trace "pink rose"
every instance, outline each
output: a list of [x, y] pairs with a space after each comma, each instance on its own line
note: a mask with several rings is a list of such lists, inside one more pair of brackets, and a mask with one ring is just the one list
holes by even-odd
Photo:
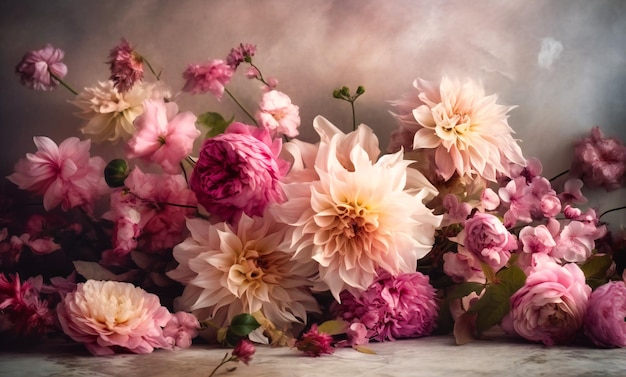
[[459, 243], [463, 244], [469, 251], [479, 257], [479, 259], [496, 269], [503, 267], [510, 257], [510, 251], [517, 248], [517, 242], [514, 236], [509, 232], [498, 218], [490, 214], [478, 213], [465, 221], [465, 229], [458, 235]]
[[278, 157], [281, 147], [280, 139], [272, 140], [267, 130], [258, 128], [235, 122], [228, 127], [224, 133], [205, 141], [190, 180], [190, 187], [195, 193], [200, 204], [209, 212], [231, 222], [235, 220], [243, 213], [252, 216], [261, 216], [268, 204], [283, 201], [283, 193], [278, 183], [288, 169], [288, 163]]
[[16, 68], [16, 73], [20, 76], [22, 84], [32, 89], [46, 91], [51, 90], [60, 83], [51, 77], [51, 73], [62, 79], [67, 73], [67, 66], [61, 62], [64, 56], [64, 51], [54, 47], [50, 44], [46, 44], [42, 49], [32, 51], [24, 55], [24, 56]]
[[546, 262], [538, 266], [527, 278], [525, 285], [510, 298], [511, 310], [506, 320], [518, 335], [528, 340], [541, 342], [548, 346], [556, 344], [567, 344], [573, 339], [583, 322], [591, 289], [585, 282], [585, 277], [581, 269], [575, 264], [570, 263], [563, 266], [555, 263]]
[[210, 92], [217, 97], [220, 101], [224, 92], [224, 87], [230, 80], [235, 70], [223, 60], [216, 59], [202, 65], [196, 64], [189, 65], [183, 74], [184, 79], [187, 80], [185, 85], [182, 90], [194, 94]]
[[626, 347], [626, 284], [622, 281], [612, 281], [597, 288], [591, 294], [584, 322], [585, 333], [592, 341], [596, 345], [602, 347]]
[[233, 357], [236, 357], [238, 361], [240, 361], [247, 365], [248, 365], [252, 358], [256, 350], [256, 349], [253, 343], [245, 339], [241, 339], [238, 343], [232, 352]]

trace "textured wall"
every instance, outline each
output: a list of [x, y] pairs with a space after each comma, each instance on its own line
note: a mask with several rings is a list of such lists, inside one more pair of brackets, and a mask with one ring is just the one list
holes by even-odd
[[[396, 99], [409, 90], [415, 77], [437, 80], [444, 74], [481, 80], [489, 93], [498, 93], [501, 104], [520, 106], [511, 112], [510, 123], [521, 140], [525, 155], [539, 157], [544, 163], [546, 177], [568, 168], [572, 141], [588, 132], [591, 126], [600, 125], [606, 133], [626, 139], [626, 2], [620, 1], [537, 0], [533, 1], [439, 1], [405, 0], [379, 1], [321, 1], [241, 0], [219, 1], [185, 0], [98, 1], [70, 0], [48, 1], [24, 0], [0, 3], [0, 78], [3, 85], [0, 106], [0, 173], [7, 175], [18, 158], [33, 149], [31, 136], [42, 133], [58, 140], [76, 133], [82, 122], [71, 114], [76, 109], [65, 101], [70, 98], [63, 88], [50, 93], [34, 92], [22, 87], [12, 70], [25, 51], [50, 42], [66, 51], [67, 81], [77, 88], [92, 86], [109, 75], [105, 63], [109, 49], [124, 36], [163, 71], [163, 78], [175, 88], [183, 87], [181, 73], [188, 63], [224, 57], [233, 45], [246, 40], [259, 46], [256, 61], [266, 75], [279, 77], [281, 91], [287, 92], [301, 109], [304, 137], [313, 140], [310, 122], [319, 113], [348, 129], [350, 121], [349, 106], [330, 97], [334, 87], [365, 85], [367, 93], [358, 103], [358, 120], [376, 129], [384, 145], [395, 125], [388, 113], [387, 100]], [[180, 101], [181, 109], [199, 112], [208, 110], [239, 114], [227, 97], [220, 103], [208, 95], [192, 97], [186, 94]], [[251, 107], [259, 97], [254, 83], [238, 78], [230, 88]]]

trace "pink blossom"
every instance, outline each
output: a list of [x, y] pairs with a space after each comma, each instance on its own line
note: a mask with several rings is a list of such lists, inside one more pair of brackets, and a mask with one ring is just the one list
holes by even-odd
[[572, 172], [575, 176], [580, 177], [589, 187], [604, 187], [608, 192], [624, 186], [626, 179], [626, 147], [622, 142], [615, 138], [605, 138], [599, 127], [596, 126], [592, 128], [590, 136], [581, 139], [575, 146], [575, 157], [572, 163]]
[[558, 195], [560, 200], [565, 204], [585, 204], [587, 201], [581, 190], [583, 184], [582, 180], [578, 179], [568, 179], [564, 185], [563, 192]]
[[547, 227], [544, 225], [540, 225], [536, 227], [527, 226], [521, 229], [519, 235], [519, 239], [523, 246], [522, 248], [523, 252], [531, 254], [536, 253], [540, 253], [549, 254], [556, 245], [556, 243]]
[[281, 147], [280, 139], [272, 140], [267, 130], [258, 128], [235, 122], [228, 127], [224, 133], [205, 141], [190, 180], [190, 186], [197, 196], [200, 204], [209, 212], [231, 222], [244, 213], [250, 216], [260, 216], [269, 204], [283, 201], [283, 194], [278, 182], [288, 170], [288, 163], [278, 157]]
[[245, 72], [244, 75], [249, 79], [260, 79], [260, 74], [259, 70], [255, 67], [250, 66]]
[[568, 219], [577, 219], [582, 215], [582, 211], [578, 208], [573, 207], [569, 205], [565, 205], [567, 206], [563, 209], [563, 212], [564, 216]]
[[469, 281], [484, 280], [485, 276], [478, 256], [470, 252], [464, 246], [458, 245], [458, 253], [448, 252], [443, 254], [443, 267], [444, 273], [450, 277], [454, 281], [458, 283]]
[[47, 300], [42, 300], [40, 294], [43, 278], [39, 276], [35, 278], [31, 278], [23, 282], [20, 279], [19, 274], [8, 275], [0, 274], [0, 310], [6, 314], [11, 323], [13, 332], [20, 335], [27, 335], [34, 334], [41, 335], [46, 333], [51, 330], [54, 324], [54, 318], [53, 311], [49, 309]]
[[234, 48], [232, 48], [226, 59], [226, 63], [234, 69], [236, 69], [241, 63], [254, 56], [256, 52], [256, 46], [252, 44], [248, 43], [240, 43], [240, 45]]
[[274, 136], [283, 134], [289, 137], [294, 137], [298, 135], [298, 128], [300, 124], [299, 107], [291, 103], [291, 99], [284, 93], [275, 90], [271, 90], [263, 94], [259, 110], [256, 114], [256, 118], [260, 125], [270, 131]]
[[67, 73], [67, 68], [65, 64], [61, 62], [64, 56], [64, 51], [54, 47], [50, 44], [46, 44], [42, 49], [32, 51], [27, 53], [16, 67], [16, 73], [20, 76], [22, 84], [32, 89], [46, 91], [51, 90], [60, 83], [51, 77], [51, 73], [55, 75], [60, 79], [64, 78]]
[[200, 322], [190, 313], [180, 311], [173, 314], [168, 322], [163, 329], [163, 334], [169, 344], [178, 348], [185, 349], [190, 347], [193, 339], [198, 335], [198, 331], [200, 328]]
[[355, 346], [362, 345], [369, 343], [369, 339], [367, 335], [368, 333], [367, 327], [363, 324], [359, 322], [352, 322], [346, 330], [347, 339], [347, 343], [351, 346]]
[[49, 138], [41, 136], [33, 139], [38, 149], [37, 153], [29, 153], [16, 164], [14, 173], [7, 177], [21, 189], [31, 191], [44, 196], [43, 200], [44, 208], [48, 211], [60, 204], [64, 211], [77, 206], [82, 206], [90, 213], [97, 198], [108, 190], [103, 173], [105, 162], [101, 157], [90, 157], [89, 153], [90, 145], [90, 140], [81, 141], [77, 138], [71, 137], [65, 140], [58, 146]]
[[234, 72], [232, 67], [222, 60], [216, 59], [202, 65], [195, 64], [189, 65], [183, 74], [184, 79], [187, 80], [185, 85], [182, 90], [194, 94], [210, 92], [217, 97], [218, 100], [221, 100], [224, 91], [224, 87], [230, 80]]
[[335, 351], [331, 344], [332, 340], [332, 336], [326, 333], [320, 333], [316, 324], [313, 324], [309, 331], [303, 334], [300, 339], [296, 341], [295, 345], [298, 350], [304, 352], [308, 356], [315, 357], [319, 357], [324, 354], [331, 354]]
[[144, 74], [143, 67], [143, 59], [130, 45], [124, 38], [119, 44], [111, 50], [108, 63], [110, 66], [111, 75], [110, 80], [114, 82], [115, 88], [121, 93], [129, 91], [137, 82], [141, 82]]
[[481, 199], [481, 203], [485, 209], [485, 210], [490, 211], [495, 210], [500, 204], [500, 200], [498, 196], [492, 189], [488, 188], [486, 188], [481, 194], [480, 201]]
[[401, 274], [395, 277], [385, 271], [381, 271], [378, 277], [367, 290], [356, 296], [344, 290], [341, 294], [341, 303], [335, 308], [341, 318], [349, 322], [358, 322], [364, 324], [368, 330], [368, 337], [379, 341], [426, 336], [430, 334], [436, 326], [436, 322], [438, 315], [438, 308], [435, 289], [429, 284], [429, 278], [418, 272]]
[[195, 126], [196, 116], [190, 112], [177, 113], [178, 109], [177, 105], [173, 102], [166, 103], [162, 100], [148, 100], [144, 101], [144, 112], [135, 121], [136, 132], [128, 143], [129, 151], [128, 158], [142, 158], [159, 164], [167, 174], [177, 174], [180, 170], [180, 162], [191, 153], [195, 139], [202, 133]]
[[242, 362], [247, 365], [248, 365], [256, 351], [256, 349], [253, 343], [245, 339], [241, 339], [232, 351], [232, 355], [237, 358], [237, 360]]
[[476, 213], [474, 216], [466, 220], [464, 230], [458, 236], [458, 242], [466, 247], [468, 251], [476, 255], [482, 261], [490, 265], [496, 270], [504, 266], [510, 257], [510, 251], [517, 248], [517, 241], [514, 236], [508, 231], [497, 217], [490, 214]]
[[511, 310], [506, 321], [510, 321], [515, 332], [519, 335], [528, 340], [541, 342], [548, 346], [556, 344], [567, 344], [572, 340], [583, 323], [583, 319], [588, 305], [588, 299], [592, 289], [585, 284], [585, 276], [581, 270], [576, 264], [570, 263], [563, 266], [548, 262], [543, 264], [527, 277], [525, 285], [511, 297]]
[[160, 304], [158, 297], [128, 283], [109, 281], [90, 280], [79, 284], [74, 292], [67, 294], [57, 306], [58, 319], [64, 333], [77, 342], [84, 343], [85, 347], [94, 355], [111, 355], [120, 349], [136, 353], [150, 353], [156, 348], [172, 348], [164, 337], [162, 328], [167, 324], [171, 316], [168, 310]]
[[499, 189], [498, 193], [503, 203], [507, 204], [509, 208], [504, 217], [504, 222], [506, 226], [513, 226], [517, 221], [528, 222], [532, 222], [531, 212], [532, 204], [530, 200], [530, 189], [524, 177], [516, 177], [505, 185]]
[[570, 223], [564, 226], [560, 233], [555, 239], [556, 245], [552, 251], [551, 255], [567, 262], [584, 262], [590, 257], [595, 246], [595, 239], [599, 238], [603, 233], [599, 234], [595, 225], [572, 220]]
[[591, 339], [593, 343], [600, 347], [626, 347], [626, 284], [622, 281], [612, 281], [597, 288], [592, 292], [589, 301], [589, 306], [587, 310], [584, 322], [584, 326], [585, 334]]
[[445, 224], [452, 224], [461, 223], [465, 221], [470, 214], [472, 209], [469, 203], [461, 202], [457, 196], [453, 194], [447, 194], [444, 198], [442, 203], [446, 211], [444, 214], [444, 220]]

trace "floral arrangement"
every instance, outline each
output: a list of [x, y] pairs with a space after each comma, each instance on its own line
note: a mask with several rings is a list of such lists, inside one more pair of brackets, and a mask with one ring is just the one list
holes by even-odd
[[[605, 137], [597, 126], [575, 145], [569, 179], [543, 177], [540, 161], [524, 157], [507, 119], [512, 106], [503, 105], [474, 81], [443, 77], [439, 83], [416, 79], [413, 91], [390, 104], [398, 125], [384, 154], [373, 130], [362, 123], [346, 133], [320, 115], [311, 122], [320, 139], [313, 144], [299, 139], [299, 108], [253, 61], [257, 47], [245, 43], [233, 48], [227, 57], [189, 65], [182, 74], [187, 84], [176, 93], [161, 80], [151, 63], [125, 40], [109, 52], [110, 77], [78, 92], [64, 81], [68, 72], [61, 50], [50, 45], [26, 54], [15, 70], [25, 86], [38, 90], [68, 89], [83, 121], [81, 135], [57, 142], [45, 136], [34, 136], [35, 150], [19, 161], [9, 179], [20, 191], [2, 199], [0, 242], [0, 330], [19, 339], [49, 337], [58, 333], [84, 345], [94, 355], [186, 348], [194, 342], [214, 342], [236, 347], [215, 369], [229, 362], [250, 362], [255, 343], [294, 347], [310, 356], [330, 355], [337, 346], [372, 352], [367, 343], [452, 333], [458, 344], [468, 343], [495, 329], [544, 345], [580, 343], [600, 347], [626, 347], [625, 235], [610, 231], [596, 210], [584, 205], [583, 187], [622, 190], [626, 183], [626, 147], [620, 140]], [[212, 112], [200, 114], [178, 110], [177, 97], [204, 94], [232, 99], [248, 117], [240, 121]], [[255, 111], [249, 111], [227, 88], [232, 76], [243, 70], [246, 77], [261, 84]], [[332, 96], [350, 103], [354, 118], [355, 104], [366, 89], [341, 87]], [[91, 143], [108, 143], [120, 157], [109, 162], [90, 154]]]

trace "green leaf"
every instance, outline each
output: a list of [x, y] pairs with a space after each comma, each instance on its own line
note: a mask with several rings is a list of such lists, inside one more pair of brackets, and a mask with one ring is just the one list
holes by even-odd
[[467, 296], [473, 292], [479, 294], [485, 289], [485, 285], [481, 283], [471, 282], [465, 282], [454, 286], [450, 293], [445, 297], [450, 300], [459, 299]]
[[202, 114], [198, 116], [196, 123], [205, 126], [210, 129], [207, 133], [206, 137], [213, 137], [223, 133], [230, 123], [234, 120], [234, 115], [230, 120], [225, 120], [221, 114], [213, 112], [208, 112]]
[[510, 266], [512, 267], [505, 268], [499, 271], [496, 275], [499, 285], [504, 285], [503, 289], [506, 288], [509, 297], [513, 295], [517, 291], [524, 286], [526, 279], [526, 275], [519, 267], [515, 266]]
[[230, 324], [229, 331], [235, 335], [241, 337], [245, 337], [251, 332], [261, 326], [256, 319], [252, 315], [245, 313], [238, 315], [234, 317]]
[[607, 255], [595, 255], [590, 258], [582, 265], [580, 267], [584, 274], [586, 278], [586, 282], [594, 289], [598, 286], [608, 282], [607, 273], [613, 262], [611, 256]]
[[510, 298], [509, 289], [506, 284], [498, 284], [496, 285], [489, 285], [486, 289], [484, 294], [475, 304], [470, 307], [469, 312], [476, 313], [476, 330], [478, 335], [499, 323], [510, 310]]
[[318, 326], [318, 331], [321, 333], [326, 333], [330, 335], [336, 335], [345, 333], [349, 325], [346, 321], [340, 320], [330, 320], [323, 323]]

